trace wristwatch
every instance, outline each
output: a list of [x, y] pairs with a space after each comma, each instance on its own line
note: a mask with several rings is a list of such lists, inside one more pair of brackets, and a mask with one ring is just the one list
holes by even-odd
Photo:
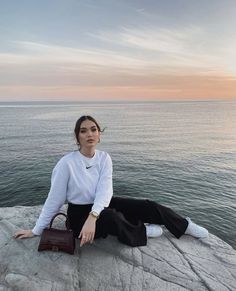
[[99, 214], [98, 214], [94, 211], [92, 211], [88, 214], [90, 214], [97, 219], [99, 218]]

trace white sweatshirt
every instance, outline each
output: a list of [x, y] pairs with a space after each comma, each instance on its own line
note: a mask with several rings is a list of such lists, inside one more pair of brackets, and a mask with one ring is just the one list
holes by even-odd
[[62, 207], [66, 200], [71, 203], [76, 204], [93, 204], [92, 210], [99, 214], [107, 205], [108, 207], [113, 194], [112, 175], [112, 161], [108, 153], [102, 151], [96, 150], [95, 155], [91, 158], [87, 158], [78, 151], [75, 151], [67, 154], [59, 160], [53, 170], [51, 178], [51, 187], [47, 198], [35, 226], [31, 231], [36, 235], [40, 235], [44, 229], [48, 226], [52, 218], [60, 209]]

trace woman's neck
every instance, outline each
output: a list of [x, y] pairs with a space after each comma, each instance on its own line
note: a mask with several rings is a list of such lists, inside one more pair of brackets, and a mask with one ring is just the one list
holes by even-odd
[[80, 153], [89, 158], [92, 158], [94, 156], [95, 152], [95, 148], [91, 148], [87, 149], [84, 148], [80, 149], [79, 148]]

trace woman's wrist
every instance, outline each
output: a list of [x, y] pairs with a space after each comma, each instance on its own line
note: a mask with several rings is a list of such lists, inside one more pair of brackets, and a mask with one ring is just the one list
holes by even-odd
[[33, 230], [30, 230], [33, 236], [38, 236], [38, 234], [35, 234]]
[[99, 214], [97, 212], [93, 211], [92, 211], [88, 214], [91, 216], [95, 218], [96, 219], [100, 218], [99, 217]]
[[90, 220], [95, 221], [97, 220], [97, 217], [90, 213], [89, 212], [89, 216], [88, 216]]

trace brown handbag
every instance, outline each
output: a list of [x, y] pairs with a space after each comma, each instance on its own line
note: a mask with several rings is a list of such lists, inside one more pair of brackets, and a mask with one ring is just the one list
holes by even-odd
[[[74, 254], [75, 246], [75, 238], [74, 238], [72, 230], [69, 229], [67, 215], [61, 212], [54, 215], [54, 216], [51, 220], [49, 228], [45, 228], [42, 233], [38, 248], [38, 251], [50, 250], [53, 251], [60, 251], [65, 252], [70, 254]], [[58, 215], [62, 215], [66, 217], [66, 221], [65, 223], [66, 229], [64, 230], [60, 229], [52, 228], [52, 225], [54, 220]]]

